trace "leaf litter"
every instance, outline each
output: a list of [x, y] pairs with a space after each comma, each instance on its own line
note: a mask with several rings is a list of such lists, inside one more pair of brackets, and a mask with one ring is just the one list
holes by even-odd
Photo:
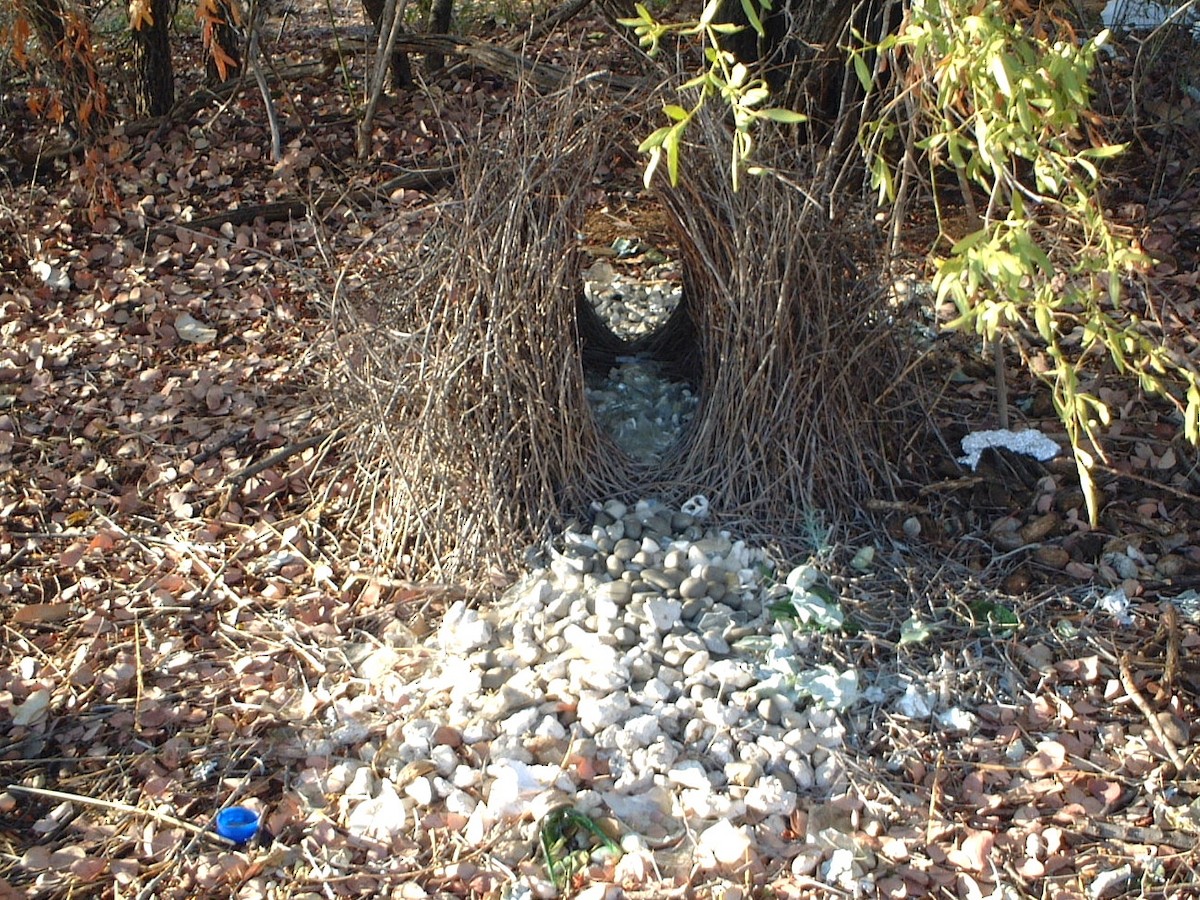
[[[502, 827], [474, 846], [463, 841], [461, 815], [417, 812], [412, 798], [429, 765], [416, 760], [397, 782], [339, 762], [385, 752], [404, 716], [416, 713], [407, 685], [426, 663], [420, 638], [465, 586], [401, 583], [375, 571], [369, 548], [357, 540], [363, 477], [340, 452], [344, 427], [327, 389], [343, 374], [326, 303], [335, 271], [365, 289], [388, 265], [388, 244], [419, 232], [424, 194], [406, 190], [332, 223], [298, 219], [192, 230], [188, 223], [218, 208], [319, 191], [350, 156], [351, 129], [298, 131], [277, 167], [264, 161], [264, 130], [247, 100], [245, 111], [171, 128], [158, 140], [110, 138], [100, 146], [114, 203], [96, 207], [93, 185], [76, 176], [0, 194], [5, 285], [0, 295], [0, 744], [0, 896], [498, 896], [515, 874], [537, 869], [537, 847], [518, 847]], [[712, 860], [703, 873], [673, 865], [672, 849], [629, 842], [619, 862], [572, 864], [573, 883], [588, 897], [746, 896], [759, 885], [779, 896], [1179, 896], [1195, 890], [1200, 804], [1194, 761], [1197, 623], [1187, 594], [1200, 568], [1190, 451], [1177, 445], [1161, 410], [1116, 390], [1103, 398], [1118, 415], [1111, 437], [1130, 451], [1116, 458], [1103, 527], [1088, 529], [1068, 469], [1036, 467], [1030, 485], [1002, 454], [984, 455], [979, 472], [901, 510], [894, 533], [827, 564], [839, 609], [859, 630], [827, 638], [826, 680], [810, 687], [847, 698], [839, 722], [856, 740], [850, 789], [801, 804], [765, 864], [756, 863], [744, 829], [716, 826], [693, 838]], [[1159, 275], [1177, 302], [1163, 328], [1178, 332], [1195, 303], [1194, 223], [1176, 200], [1160, 202], [1143, 244], [1164, 260]], [[388, 110], [375, 136], [378, 156], [429, 163], [438, 141], [422, 123], [434, 113], [416, 96]], [[238, 803], [262, 811], [265, 838], [238, 850], [208, 830], [218, 810]], [[503, 88], [466, 81], [446, 120], [463, 124], [503, 99]], [[968, 374], [956, 389], [972, 409], [992, 390], [985, 376]], [[312, 83], [298, 96], [316, 120], [328, 113]], [[478, 766], [450, 729], [437, 740]], [[943, 553], [926, 555], [910, 542], [914, 529]], [[582, 756], [575, 771], [603, 776]]]

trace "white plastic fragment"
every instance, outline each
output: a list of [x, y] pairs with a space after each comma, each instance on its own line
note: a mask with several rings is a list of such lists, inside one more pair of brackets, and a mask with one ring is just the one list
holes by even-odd
[[797, 690], [828, 708], [841, 711], [850, 707], [860, 698], [857, 670], [852, 667], [840, 673], [832, 665], [824, 665], [802, 673], [796, 679]]
[[962, 448], [965, 455], [959, 458], [958, 462], [974, 470], [978, 464], [983, 450], [989, 448], [1003, 448], [1044, 461], [1054, 458], [1060, 451], [1059, 445], [1036, 429], [1030, 429], [1025, 431], [995, 430], [973, 432], [962, 438]]
[[1120, 893], [1133, 878], [1133, 871], [1131, 865], [1126, 864], [1117, 868], [1098, 873], [1088, 887], [1088, 896], [1093, 900], [1105, 900], [1105, 898], [1113, 897]]
[[902, 715], [912, 719], [927, 719], [932, 713], [932, 703], [928, 695], [920, 688], [913, 684], [908, 684], [904, 694], [896, 703], [896, 711]]
[[709, 502], [706, 496], [698, 494], [690, 498], [681, 505], [681, 512], [691, 516], [700, 522], [709, 516]]
[[947, 731], [968, 733], [973, 729], [977, 720], [975, 715], [956, 706], [937, 715], [935, 719], [939, 726]]
[[1131, 625], [1133, 620], [1129, 613], [1131, 603], [1123, 588], [1118, 588], [1098, 598], [1095, 604], [1096, 611], [1109, 614], [1113, 617], [1117, 624], [1124, 626]]
[[378, 793], [375, 797], [358, 803], [348, 815], [345, 822], [346, 830], [355, 837], [388, 842], [405, 831], [408, 817], [404, 802], [398, 795], [391, 781], [384, 779], [380, 784]]

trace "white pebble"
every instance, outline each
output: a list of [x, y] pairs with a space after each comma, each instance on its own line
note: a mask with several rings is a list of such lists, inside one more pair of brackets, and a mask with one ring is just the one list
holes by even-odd
[[622, 692], [608, 696], [591, 694], [581, 696], [577, 706], [577, 713], [580, 725], [590, 734], [594, 734], [603, 728], [618, 723], [631, 706], [628, 696]]
[[433, 788], [432, 784], [428, 778], [422, 776], [414, 779], [404, 787], [404, 794], [409, 797], [422, 807], [427, 807], [432, 803], [433, 795]]
[[775, 776], [766, 776], [758, 780], [747, 792], [744, 798], [747, 808], [763, 814], [790, 815], [796, 807], [797, 799], [795, 792], [786, 790], [781, 780]]

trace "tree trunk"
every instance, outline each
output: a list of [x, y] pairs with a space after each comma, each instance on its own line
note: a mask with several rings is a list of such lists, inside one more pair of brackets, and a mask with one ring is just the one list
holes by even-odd
[[762, 17], [765, 34], [761, 37], [750, 27], [741, 0], [722, 0], [716, 21], [743, 26], [742, 30], [723, 38], [722, 45], [740, 61], [759, 72], [773, 92], [772, 105], [791, 107], [828, 126], [837, 120], [845, 103], [846, 59], [840, 45], [847, 39], [851, 26], [863, 34], [868, 42], [880, 40], [898, 24], [902, 10], [901, 0], [777, 0], [773, 9]]
[[[392, 55], [391, 64], [391, 80], [393, 88], [401, 89], [411, 86], [413, 82], [413, 77], [407, 53], [403, 51], [395, 51]], [[377, 34], [379, 33], [384, 6], [384, 0], [362, 0], [364, 8]]]
[[136, 81], [135, 86], [135, 107], [139, 116], [150, 117], [165, 115], [174, 104], [174, 81], [169, 39], [171, 12], [171, 0], [152, 0], [151, 7], [153, 21], [141, 21], [132, 30]]
[[[426, 28], [427, 32], [434, 34], [448, 34], [451, 24], [453, 0], [432, 0]], [[444, 55], [440, 53], [428, 53], [425, 57], [426, 71], [431, 74], [438, 71], [444, 67]]]

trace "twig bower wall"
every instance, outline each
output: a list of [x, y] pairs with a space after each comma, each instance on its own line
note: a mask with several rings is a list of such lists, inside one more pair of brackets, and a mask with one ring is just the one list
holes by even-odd
[[621, 120], [619, 105], [578, 85], [550, 97], [518, 90], [503, 133], [485, 144], [463, 147], [454, 194], [406, 262], [404, 284], [385, 289], [383, 326], [361, 332], [370, 345], [372, 438], [361, 458], [374, 460], [372, 514], [379, 559], [408, 576], [483, 581], [487, 571], [510, 569], [527, 547], [598, 499], [656, 497], [672, 505], [701, 492], [717, 517], [745, 535], [799, 550], [805, 522], [818, 510], [836, 522], [869, 496], [891, 495], [887, 449], [902, 442], [905, 415], [895, 381], [906, 366], [875, 270], [854, 273], [864, 256], [866, 231], [830, 222], [829, 202], [819, 199], [823, 172], [802, 170], [803, 152], [793, 148], [766, 162], [783, 167], [777, 175], [747, 176], [736, 193], [729, 180], [729, 139], [716, 119], [690, 133], [680, 188], [660, 190], [675, 227], [684, 276], [683, 300], [648, 348], [692, 376], [701, 396], [698, 411], [678, 442], [653, 468], [634, 461], [598, 428], [584, 393], [584, 365], [602, 364], [620, 344], [582, 297], [582, 230], [586, 208], [604, 201], [593, 179], [620, 140], [633, 145], [644, 125]]

